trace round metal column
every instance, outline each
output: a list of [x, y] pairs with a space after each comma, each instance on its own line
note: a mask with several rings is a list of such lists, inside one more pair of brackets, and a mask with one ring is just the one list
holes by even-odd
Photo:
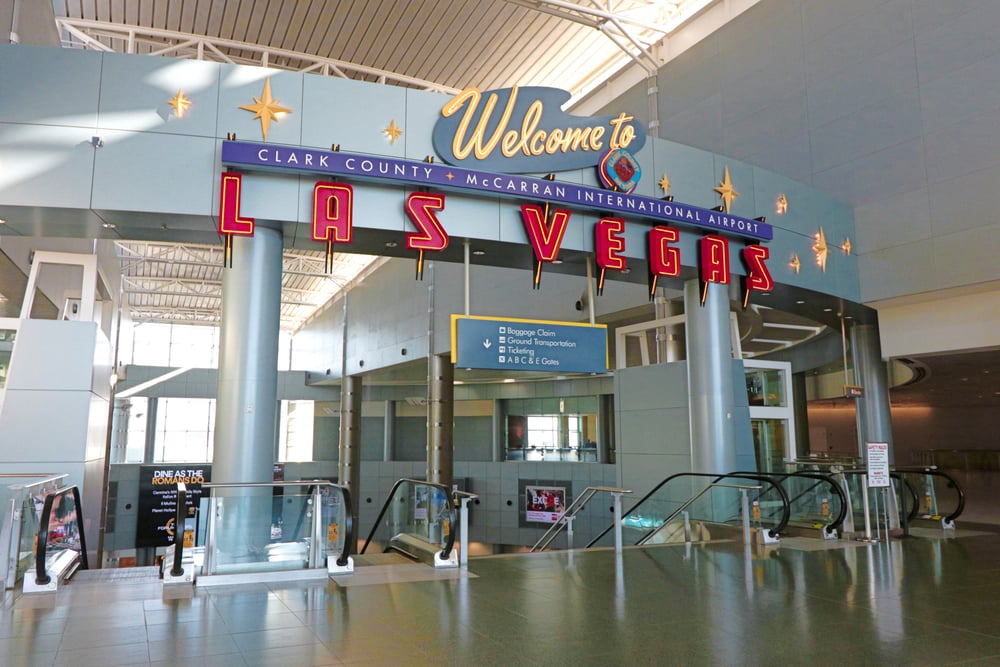
[[865, 442], [886, 442], [889, 446], [889, 459], [892, 463], [894, 459], [889, 396], [888, 397], [888, 377], [886, 366], [881, 357], [881, 344], [877, 325], [867, 325], [855, 324], [850, 331], [851, 351], [854, 368], [854, 381], [864, 387], [864, 396], [855, 400], [859, 424], [859, 454], [864, 458], [866, 454]]
[[701, 303], [701, 283], [697, 280], [690, 280], [684, 286], [684, 300], [686, 319], [686, 352], [687, 356], [692, 472], [723, 473], [737, 469], [733, 420], [733, 382], [731, 349], [729, 293], [726, 285], [709, 283], [705, 304]]
[[454, 420], [453, 397], [453, 382], [454, 370], [449, 356], [432, 354], [429, 358], [428, 365], [429, 374], [428, 378], [427, 431], [427, 481], [451, 487], [453, 478], [453, 424]]
[[[350, 376], [342, 378], [341, 391], [339, 444], [339, 483], [349, 488], [355, 517], [359, 516], [361, 467], [361, 420], [362, 398], [362, 376]], [[352, 553], [356, 550], [356, 545], [351, 545]]]
[[[282, 271], [282, 232], [258, 223], [253, 237], [234, 238], [233, 266], [223, 271], [220, 349], [212, 477], [212, 482], [271, 482], [273, 474], [277, 389], [277, 367]], [[220, 560], [254, 560], [270, 539], [271, 509], [271, 489], [237, 490], [228, 493], [219, 532]]]

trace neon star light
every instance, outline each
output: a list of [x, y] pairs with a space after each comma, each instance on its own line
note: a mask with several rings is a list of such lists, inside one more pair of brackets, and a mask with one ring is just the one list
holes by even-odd
[[256, 113], [254, 119], [259, 119], [261, 123], [261, 128], [264, 141], [267, 141], [270, 124], [272, 120], [278, 122], [283, 115], [292, 112], [292, 109], [279, 105], [280, 100], [272, 98], [270, 83], [270, 78], [267, 78], [260, 98], [254, 97], [254, 104], [242, 105], [238, 108]]
[[191, 100], [185, 97], [182, 90], [178, 90], [177, 95], [168, 101], [168, 105], [173, 108], [177, 118], [182, 118], [187, 110], [192, 104]]

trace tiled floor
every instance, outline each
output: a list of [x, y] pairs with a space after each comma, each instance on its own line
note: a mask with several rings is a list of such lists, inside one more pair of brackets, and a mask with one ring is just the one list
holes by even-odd
[[0, 665], [66, 665], [74, 667], [137, 664], [204, 665], [537, 665], [921, 665], [1000, 664], [1000, 536], [994, 527], [981, 534], [948, 539], [914, 538], [870, 545], [854, 543], [816, 550], [816, 544], [793, 540], [761, 554], [747, 554], [739, 544], [628, 549], [619, 560], [612, 551], [562, 552], [474, 559], [468, 569], [478, 577], [342, 587], [330, 582], [192, 589], [165, 594], [160, 583], [126, 580], [103, 586], [78, 581], [56, 595], [24, 597], [0, 610]]

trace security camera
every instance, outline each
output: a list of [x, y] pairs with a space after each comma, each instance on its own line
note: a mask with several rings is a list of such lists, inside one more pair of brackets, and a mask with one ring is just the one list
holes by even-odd
[[575, 309], [578, 311], [582, 311], [589, 306], [588, 294], [584, 292], [575, 303]]

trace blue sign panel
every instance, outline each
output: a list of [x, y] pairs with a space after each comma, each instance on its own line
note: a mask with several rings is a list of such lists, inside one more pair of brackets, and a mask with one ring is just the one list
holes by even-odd
[[762, 240], [773, 239], [773, 227], [763, 222], [680, 203], [575, 184], [521, 176], [474, 171], [453, 166], [351, 153], [243, 142], [224, 141], [222, 147], [222, 164], [237, 167], [373, 179], [419, 186], [435, 186], [445, 190], [453, 190], [490, 196], [502, 196], [563, 204], [571, 208], [579, 208], [660, 222], [676, 223], [709, 231]]
[[445, 105], [433, 131], [432, 138], [435, 151], [449, 164], [509, 173], [540, 173], [569, 170], [595, 166], [609, 149], [626, 148], [634, 154], [642, 148], [646, 140], [646, 133], [641, 123], [629, 115], [583, 117], [565, 113], [560, 108], [572, 97], [568, 91], [549, 87], [515, 87], [481, 92], [473, 87], [463, 91]]
[[607, 328], [603, 325], [592, 326], [529, 320], [467, 317], [452, 315], [452, 340], [453, 360], [458, 367], [500, 370], [535, 371], [554, 373], [607, 373]]

